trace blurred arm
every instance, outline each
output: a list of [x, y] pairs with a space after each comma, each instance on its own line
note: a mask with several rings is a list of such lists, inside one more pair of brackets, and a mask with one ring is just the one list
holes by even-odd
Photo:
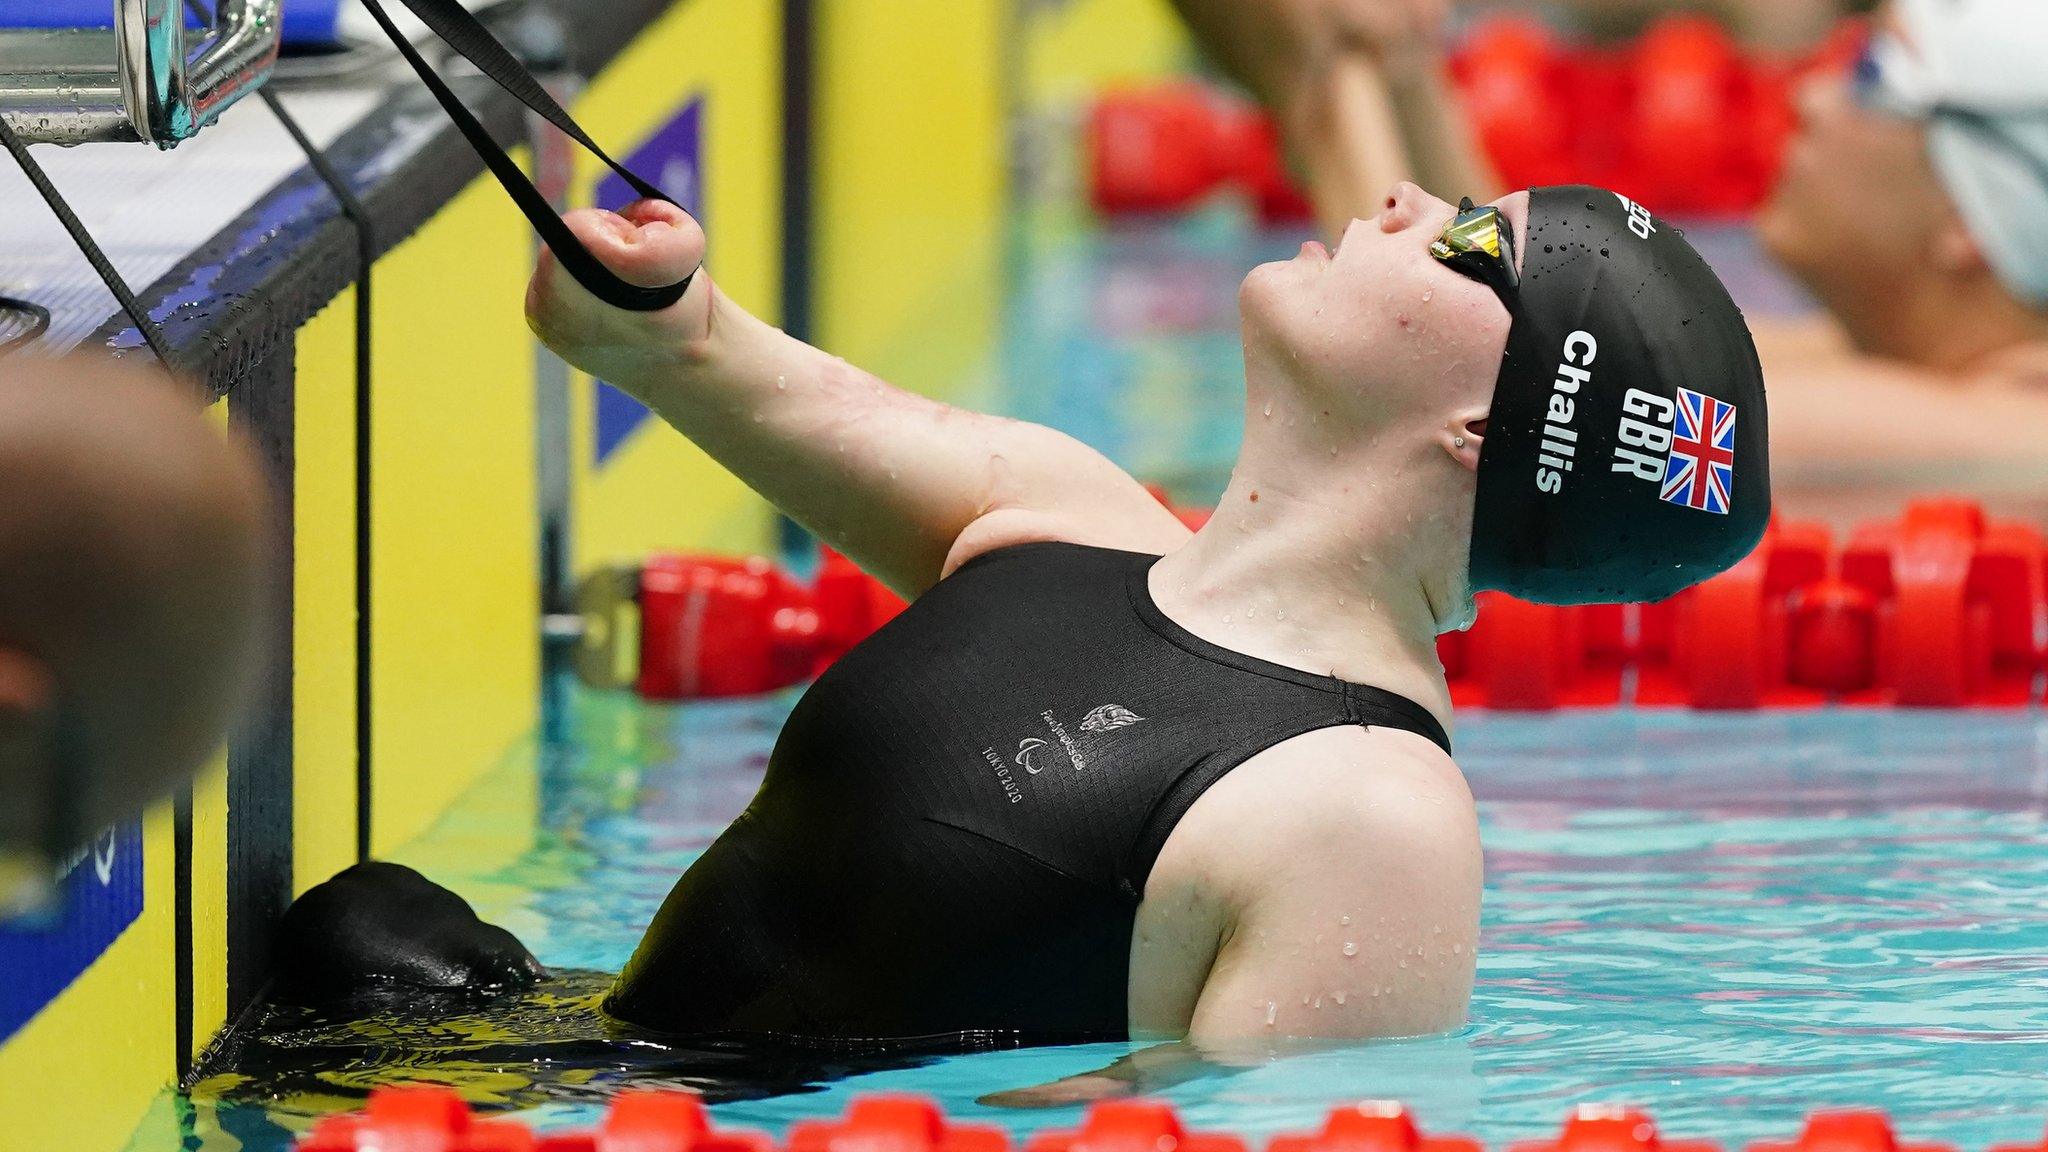
[[1415, 179], [1416, 168], [1403, 132], [1397, 104], [1380, 70], [1364, 56], [1353, 54], [1334, 62], [1310, 85], [1283, 121], [1283, 139], [1315, 208], [1318, 222], [1327, 236], [1340, 238], [1352, 220], [1376, 216], [1389, 189], [1400, 180]]
[[1389, 69], [1388, 90], [1402, 140], [1407, 147], [1413, 167], [1412, 179], [1431, 192], [1454, 203], [1463, 195], [1483, 203], [1513, 190], [1504, 187], [1463, 109], [1442, 53], [1433, 46], [1424, 56], [1401, 67]]
[[1338, 236], [1353, 218], [1374, 215], [1386, 188], [1405, 178], [1454, 201], [1461, 194], [1488, 201], [1504, 191], [1460, 108], [1442, 52], [1443, 0], [1175, 0], [1178, 11], [1210, 57], [1265, 104], [1281, 127], [1285, 145], [1303, 175], [1325, 231]]
[[1286, 103], [1296, 82], [1307, 73], [1317, 52], [1314, 33], [1315, 0], [1172, 0], [1178, 13], [1211, 61], [1270, 108]]

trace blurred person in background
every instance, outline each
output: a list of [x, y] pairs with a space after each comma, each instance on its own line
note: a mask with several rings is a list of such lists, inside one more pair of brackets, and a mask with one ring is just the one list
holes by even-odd
[[1482, 10], [1493, 8], [1537, 8], [1551, 10], [1577, 28], [1598, 38], [1615, 39], [1638, 35], [1651, 21], [1675, 11], [1696, 12], [1716, 18], [1746, 44], [1761, 49], [1787, 51], [1808, 47], [1822, 39], [1839, 19], [1874, 8], [1873, 0], [1667, 0], [1569, 0], [1547, 5], [1511, 0], [1507, 3], [1473, 5]]
[[104, 826], [132, 817], [194, 774], [219, 750], [251, 684], [264, 620], [268, 526], [264, 478], [251, 451], [207, 418], [195, 390], [157, 371], [96, 357], [37, 361], [17, 354], [0, 362], [0, 542], [0, 915], [1, 920], [34, 908], [49, 898], [63, 863]]
[[[1795, 95], [1798, 120], [1778, 183], [1753, 221], [1760, 244], [1826, 308], [1826, 317], [1751, 317], [1772, 390], [1774, 468], [1790, 512], [1845, 521], [1935, 487], [1980, 498], [1995, 512], [2048, 522], [2048, 67], [2048, 4], [2036, 0], [1897, 0], [1880, 6], [1854, 68], [1809, 79]], [[1324, 227], [1332, 233], [1377, 210], [1377, 190], [1406, 177], [1441, 195], [1494, 196], [1501, 186], [1459, 109], [1443, 55], [1450, 0], [1174, 0], [1192, 30], [1217, 63], [1271, 109]]]

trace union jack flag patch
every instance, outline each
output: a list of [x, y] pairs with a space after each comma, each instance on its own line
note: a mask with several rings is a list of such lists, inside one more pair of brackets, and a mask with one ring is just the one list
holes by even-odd
[[1736, 406], [1681, 387], [1677, 392], [1677, 407], [1673, 440], [1659, 496], [1665, 501], [1721, 515], [1728, 514], [1731, 508], [1736, 416]]

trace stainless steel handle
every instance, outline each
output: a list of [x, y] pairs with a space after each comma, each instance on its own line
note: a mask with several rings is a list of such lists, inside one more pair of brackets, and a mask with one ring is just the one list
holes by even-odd
[[70, 144], [100, 141], [146, 141], [166, 150], [191, 137], [266, 79], [279, 52], [279, 0], [220, 0], [213, 30], [195, 45], [187, 43], [184, 0], [114, 0], [114, 30], [15, 30], [0, 32], [0, 112], [27, 141]]

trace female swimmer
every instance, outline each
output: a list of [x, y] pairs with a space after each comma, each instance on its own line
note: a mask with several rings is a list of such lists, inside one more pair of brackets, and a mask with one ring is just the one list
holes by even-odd
[[[1764, 394], [1750, 335], [1725, 290], [1676, 229], [1616, 194], [1579, 186], [1516, 193], [1487, 206], [1453, 206], [1404, 183], [1329, 249], [1252, 270], [1240, 291], [1248, 402], [1243, 451], [1214, 519], [1193, 534], [1108, 459], [1052, 429], [966, 412], [902, 392], [751, 317], [700, 273], [677, 305], [653, 314], [605, 307], [544, 257], [527, 297], [532, 328], [568, 361], [629, 391], [796, 520], [915, 602], [818, 680], [790, 714], [754, 803], [680, 879], [609, 998], [615, 1017], [668, 1032], [866, 1040], [985, 1035], [1015, 1042], [1106, 1037], [1387, 1036], [1456, 1028], [1471, 993], [1483, 874], [1473, 801], [1451, 755], [1451, 706], [1434, 639], [1469, 622], [1481, 588], [1554, 603], [1658, 599], [1731, 566], [1756, 543], [1769, 515]], [[607, 266], [638, 285], [672, 284], [703, 261], [705, 234], [674, 205], [644, 201], [622, 213], [579, 212], [571, 227]]]

